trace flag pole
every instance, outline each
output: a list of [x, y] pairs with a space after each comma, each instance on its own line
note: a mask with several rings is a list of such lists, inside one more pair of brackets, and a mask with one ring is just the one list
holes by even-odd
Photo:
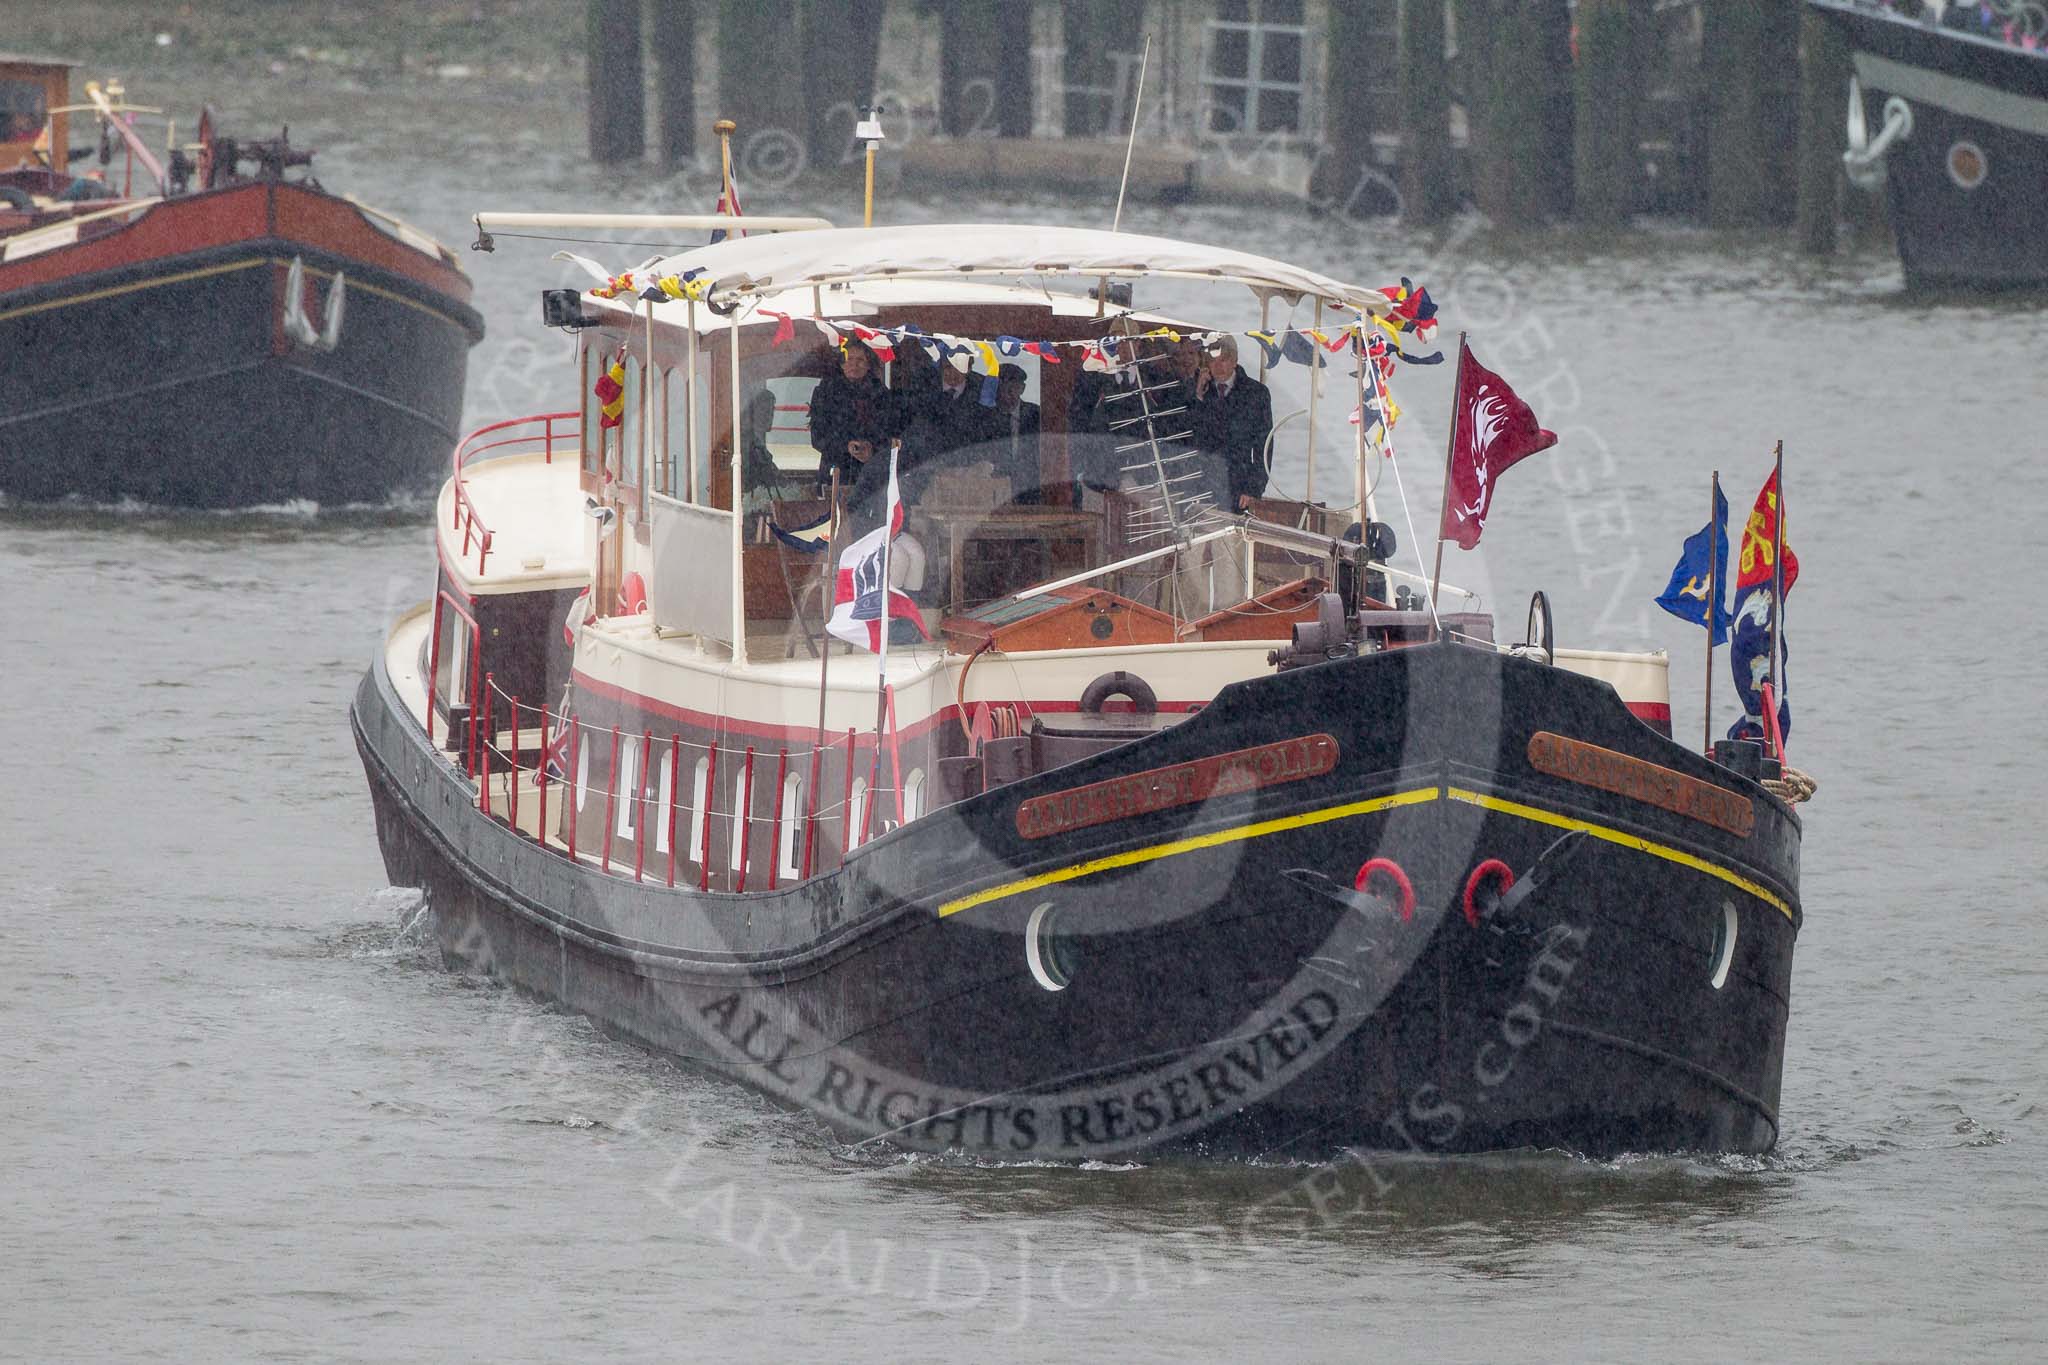
[[873, 216], [875, 166], [877, 153], [883, 139], [879, 118], [884, 108], [880, 104], [860, 107], [860, 117], [854, 135], [865, 144], [865, 157], [864, 227], [872, 227]]
[[734, 198], [732, 191], [730, 139], [737, 126], [732, 119], [720, 119], [714, 122], [713, 130], [720, 140], [721, 160], [721, 195], [725, 198], [728, 216], [735, 212]]
[[1720, 559], [1719, 538], [1721, 531], [1717, 516], [1720, 499], [1717, 468], [1712, 475], [1709, 514], [1709, 576], [1706, 643], [1705, 695], [1703, 719], [1703, 754], [1710, 753], [1712, 746], [1712, 689], [1715, 643], [1713, 637], [1717, 626], [1722, 590], [1717, 578]]
[[875, 786], [879, 778], [879, 762], [887, 704], [887, 653], [893, 621], [892, 614], [891, 555], [898, 507], [896, 496], [897, 457], [900, 441], [892, 440], [889, 453], [890, 471], [888, 490], [885, 501], [880, 593], [880, 635], [878, 651], [875, 735], [875, 746], [861, 827], [863, 842], [867, 837], [876, 798]]
[[1460, 330], [1458, 364], [1454, 377], [1453, 408], [1447, 441], [1442, 494], [1440, 501], [1439, 524], [1430, 599], [1433, 616], [1437, 611], [1440, 586], [1444, 539], [1442, 533], [1444, 508], [1447, 508], [1453, 461], [1455, 453], [1461, 403], [1461, 387], [1467, 333]]
[[831, 469], [830, 499], [828, 510], [824, 572], [821, 588], [820, 680], [816, 748], [822, 750], [825, 743], [826, 704], [831, 640], [830, 622], [835, 603], [836, 557], [839, 550], [839, 470], [836, 465]]
[[[1783, 695], [1780, 651], [1782, 646], [1781, 623], [1785, 599], [1783, 558], [1784, 554], [1785, 500], [1782, 472], [1783, 443], [1781, 438], [1775, 444], [1773, 481], [1776, 491], [1776, 504], [1773, 517], [1774, 543], [1773, 576], [1773, 599], [1770, 670], [1774, 708]], [[1779, 760], [1784, 758], [1782, 735], [1779, 740]]]

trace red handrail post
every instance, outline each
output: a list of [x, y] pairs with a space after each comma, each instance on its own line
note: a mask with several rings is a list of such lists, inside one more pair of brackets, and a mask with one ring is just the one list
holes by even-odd
[[521, 773], [520, 760], [522, 749], [520, 740], [519, 703], [515, 695], [508, 698], [511, 715], [512, 747], [512, 761], [510, 767], [510, 791], [508, 805], [508, 827], [516, 834], [518, 830], [518, 787]]
[[543, 703], [539, 708], [540, 744], [536, 768], [536, 784], [538, 804], [536, 832], [536, 842], [544, 846], [546, 842], [548, 765], [550, 756], [549, 737], [549, 727], [550, 713]]
[[1772, 755], [1782, 763], [1784, 758], [1784, 741], [1780, 731], [1775, 690], [1772, 683], [1766, 682], [1761, 686], [1760, 695], [1765, 734]]
[[786, 779], [787, 751], [786, 747], [778, 751], [778, 763], [773, 790], [773, 815], [771, 827], [771, 843], [769, 865], [768, 889], [772, 891], [777, 888], [780, 858], [780, 842], [782, 834], [782, 797]]
[[434, 703], [438, 685], [438, 668], [442, 622], [445, 593], [436, 592], [429, 652], [429, 665], [426, 683], [427, 703], [425, 723], [427, 743], [432, 747], [433, 741]]
[[582, 790], [578, 780], [581, 759], [580, 717], [572, 717], [569, 753], [567, 843], [568, 853], [573, 862], [576, 858], [577, 844], [577, 816]]
[[667, 850], [668, 854], [667, 885], [673, 887], [675, 883], [677, 843], [676, 834], [677, 798], [682, 778], [680, 762], [680, 731], [672, 734], [669, 789], [667, 807]]
[[743, 892], [745, 888], [749, 860], [751, 825], [751, 788], [754, 760], [754, 746], [746, 746], [742, 785], [745, 790], [736, 809], [736, 820], [740, 826], [739, 858], [737, 890]]
[[607, 797], [601, 870], [608, 873], [610, 869], [610, 856], [616, 810], [618, 766], [621, 742], [621, 732], [615, 725], [611, 731], [613, 740], [607, 777]]
[[479, 625], [472, 625], [472, 648], [468, 671], [470, 676], [469, 697], [467, 759], [467, 771], [470, 776], [475, 777], [478, 763], [477, 745], [478, 739], [478, 712], [483, 699], [479, 696], [481, 682], [484, 676], [480, 671], [481, 657], [481, 633]]
[[801, 880], [808, 880], [812, 872], [818, 805], [818, 792], [822, 775], [822, 746], [814, 742], [805, 817], [804, 843], [800, 874]]
[[853, 797], [854, 764], [856, 756], [855, 743], [855, 730], [849, 726], [847, 733], [848, 752], [847, 756], [845, 796], [842, 817], [842, 842], [840, 864], [843, 868], [847, 856], [852, 849], [853, 817], [852, 801]]
[[895, 802], [899, 826], [903, 823], [905, 812], [904, 793], [900, 754], [900, 746], [893, 685], [886, 685], [887, 716], [895, 793]]
[[491, 705], [493, 689], [493, 675], [487, 671], [484, 675], [482, 730], [479, 740], [478, 751], [479, 770], [478, 775], [482, 813], [488, 818], [491, 813], [489, 786], [490, 772], [489, 759], [494, 740], [490, 722]]
[[708, 890], [710, 859], [711, 836], [714, 823], [714, 796], [717, 778], [717, 746], [715, 742], [707, 747], [707, 778], [702, 808], [703, 830], [700, 846], [700, 891]]
[[635, 862], [635, 882], [642, 880], [648, 822], [646, 804], [642, 795], [648, 784], [651, 772], [651, 730], [644, 730], [641, 769], [633, 798], [637, 805], [634, 822]]

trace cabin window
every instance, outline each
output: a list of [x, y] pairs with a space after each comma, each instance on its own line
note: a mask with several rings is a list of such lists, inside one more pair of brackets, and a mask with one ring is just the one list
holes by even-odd
[[1299, 135], [1306, 133], [1306, 41], [1302, 0], [1222, 0], [1205, 33], [1203, 75], [1203, 125], [1210, 135], [1267, 134]]
[[748, 792], [744, 784], [743, 769], [735, 769], [733, 791], [734, 797], [728, 854], [729, 868], [735, 872], [742, 871], [742, 859], [743, 843], [748, 812]]
[[0, 142], [17, 143], [34, 142], [43, 131], [47, 110], [45, 85], [41, 80], [0, 79]]
[[857, 777], [853, 782], [845, 814], [847, 823], [845, 846], [849, 851], [860, 846], [864, 842], [867, 826], [868, 784], [865, 778]]
[[782, 878], [793, 880], [800, 876], [800, 862], [803, 843], [802, 816], [802, 779], [793, 773], [786, 776], [781, 793], [781, 846], [777, 851], [779, 874]]
[[708, 757], [699, 759], [695, 765], [693, 782], [691, 834], [687, 853], [689, 862], [699, 862], [708, 825], [709, 763]]
[[637, 783], [641, 745], [635, 737], [627, 736], [619, 745], [619, 770], [616, 776], [616, 796], [618, 807], [616, 832], [620, 837], [634, 838], [637, 824], [637, 809], [639, 802]]
[[638, 358], [628, 357], [626, 361], [621, 425], [615, 429], [616, 442], [616, 474], [620, 481], [629, 488], [638, 487], [643, 481], [641, 466], [643, 444], [641, 440], [644, 424], [644, 413], [642, 391], [642, 367]]
[[695, 453], [687, 495], [689, 501], [706, 507], [712, 504], [712, 475], [711, 384], [724, 376], [722, 370], [715, 369], [711, 348], [701, 347], [696, 372], [686, 398], [686, 429], [694, 433]]
[[660, 371], [659, 395], [657, 399], [657, 429], [653, 438], [654, 466], [651, 482], [654, 488], [666, 496], [676, 497], [677, 455], [672, 433], [681, 434], [681, 423], [673, 420], [675, 378], [673, 368], [663, 367]]
[[600, 403], [594, 390], [597, 379], [603, 370], [599, 346], [593, 341], [583, 348], [580, 380], [581, 408], [580, 430], [583, 472], [595, 475], [599, 471], [605, 431], [601, 426]]
[[437, 671], [433, 683], [436, 694], [451, 708], [469, 703], [469, 669], [472, 640], [470, 621], [444, 602], [440, 612], [442, 634], [436, 662]]
[[670, 845], [669, 821], [666, 817], [671, 805], [674, 781], [674, 754], [672, 750], [663, 754], [659, 766], [659, 795], [657, 809], [661, 816], [656, 821], [655, 847], [657, 852], [667, 853]]
[[903, 797], [903, 821], [907, 823], [918, 819], [924, 812], [925, 790], [925, 776], [921, 768], [915, 768], [905, 777]]

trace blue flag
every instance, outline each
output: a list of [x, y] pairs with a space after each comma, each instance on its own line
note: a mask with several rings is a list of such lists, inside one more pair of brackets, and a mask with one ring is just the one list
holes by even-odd
[[1732, 617], [1725, 603], [1727, 589], [1729, 545], [1727, 529], [1728, 503], [1716, 484], [1713, 521], [1687, 540], [1665, 591], [1655, 601], [1673, 615], [1704, 628], [1708, 626], [1708, 598], [1710, 581], [1716, 588], [1710, 648], [1727, 642]]

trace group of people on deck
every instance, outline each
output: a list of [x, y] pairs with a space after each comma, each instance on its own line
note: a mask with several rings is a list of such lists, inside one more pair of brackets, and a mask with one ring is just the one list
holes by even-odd
[[[1141, 406], [1155, 412], [1152, 435], [1160, 440], [1162, 456], [1175, 456], [1191, 451], [1197, 456], [1201, 489], [1211, 507], [1229, 514], [1241, 511], [1264, 493], [1268, 482], [1268, 439], [1273, 426], [1269, 389], [1241, 367], [1235, 337], [1223, 332], [1207, 343], [1188, 337], [1169, 343], [1166, 367], [1135, 358], [1114, 371], [1086, 376], [1090, 382], [1076, 386], [1069, 429], [1084, 436], [1077, 443], [1076, 468], [1082, 485], [1102, 491], [1117, 489], [1126, 467], [1143, 463], [1145, 452], [1115, 450], [1144, 438], [1145, 426], [1112, 426], [1139, 415]], [[1150, 390], [1141, 402], [1129, 392], [1142, 385]]]
[[[835, 366], [811, 393], [809, 424], [811, 443], [820, 456], [816, 483], [822, 493], [836, 480], [848, 507], [864, 507], [887, 487], [889, 445], [900, 440], [899, 485], [907, 502], [921, 497], [936, 472], [981, 462], [1010, 484], [1014, 502], [1041, 502], [1040, 405], [1023, 399], [1028, 377], [1020, 365], [1005, 363], [998, 368], [992, 404], [982, 402], [986, 378], [945, 362], [914, 371], [903, 386], [891, 389], [874, 354], [864, 343], [848, 338]], [[1239, 364], [1235, 339], [1225, 332], [1206, 344], [1189, 337], [1170, 344], [1169, 365], [1135, 360], [1107, 372], [1085, 371], [1077, 376], [1067, 412], [1075, 506], [1082, 505], [1082, 489], [1117, 490], [1125, 467], [1142, 463], [1137, 454], [1114, 449], [1144, 439], [1144, 428], [1112, 424], [1141, 415], [1139, 403], [1116, 397], [1141, 383], [1153, 389], [1145, 399], [1152, 411], [1181, 410], [1154, 423], [1160, 437], [1186, 432], [1165, 454], [1196, 453], [1208, 504], [1229, 514], [1245, 508], [1267, 488], [1267, 441], [1273, 425], [1269, 390]]]
[[811, 395], [809, 425], [812, 446], [819, 452], [818, 487], [825, 491], [836, 476], [849, 506], [862, 505], [887, 484], [889, 445], [899, 439], [898, 480], [906, 500], [916, 500], [939, 470], [985, 461], [996, 476], [1009, 480], [1017, 501], [1037, 501], [1039, 485], [1039, 405], [1023, 400], [1028, 377], [1020, 365], [1001, 364], [990, 405], [982, 402], [985, 376], [971, 375], [948, 363], [926, 367], [902, 387], [892, 389], [883, 381], [880, 364], [864, 342], [848, 339], [834, 371], [821, 380]]

